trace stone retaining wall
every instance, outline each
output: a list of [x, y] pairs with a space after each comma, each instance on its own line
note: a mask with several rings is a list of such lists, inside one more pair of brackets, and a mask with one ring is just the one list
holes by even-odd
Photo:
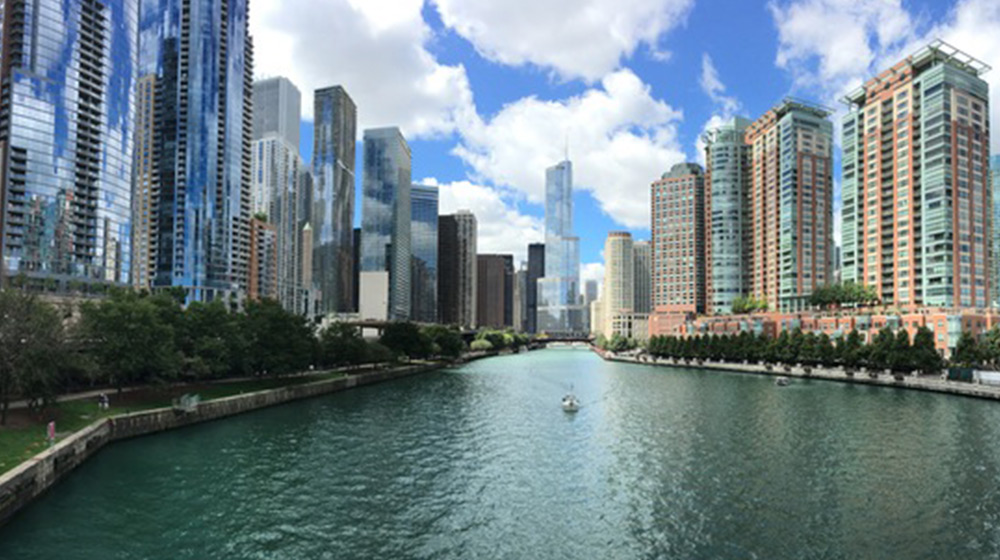
[[[153, 433], [226, 417], [295, 400], [313, 397], [399, 378], [442, 368], [444, 364], [430, 364], [371, 371], [354, 375], [228, 397], [204, 402], [191, 412], [176, 411], [170, 407], [119, 415], [99, 420], [59, 442], [4, 474], [0, 475], [0, 525], [107, 444], [119, 440]], [[488, 355], [469, 357], [475, 359]]]

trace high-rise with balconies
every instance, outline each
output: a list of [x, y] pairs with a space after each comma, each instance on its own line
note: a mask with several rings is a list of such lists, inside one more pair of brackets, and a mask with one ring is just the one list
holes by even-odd
[[897, 306], [984, 307], [991, 302], [991, 195], [988, 175], [989, 125], [989, 86], [981, 77], [989, 66], [943, 42], [936, 41], [873, 78], [844, 98], [850, 110], [843, 118], [843, 224], [842, 279], [874, 287], [883, 303]]
[[0, 68], [0, 278], [24, 275], [25, 280], [58, 290], [80, 290], [89, 285], [124, 285], [133, 281], [131, 265], [132, 188], [135, 100], [138, 83], [138, 0], [13, 0], [0, 3], [3, 54]]

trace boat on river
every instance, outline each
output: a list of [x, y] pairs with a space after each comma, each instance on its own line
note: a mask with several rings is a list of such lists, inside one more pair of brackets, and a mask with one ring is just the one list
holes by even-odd
[[565, 412], [576, 412], [579, 410], [580, 406], [579, 400], [571, 393], [563, 397], [561, 404], [562, 407]]
[[789, 378], [784, 376], [778, 376], [775, 381], [775, 385], [780, 386], [785, 386], [789, 385]]

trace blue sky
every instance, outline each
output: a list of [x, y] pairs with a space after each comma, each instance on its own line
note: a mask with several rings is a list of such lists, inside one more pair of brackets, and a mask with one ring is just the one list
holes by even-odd
[[[414, 181], [432, 179], [441, 185], [442, 212], [469, 207], [480, 217], [480, 252], [512, 252], [523, 259], [527, 243], [541, 239], [541, 197], [545, 167], [559, 161], [567, 138], [576, 173], [575, 224], [581, 239], [581, 259], [591, 276], [599, 275], [604, 238], [609, 230], [630, 230], [637, 238], [648, 238], [648, 185], [677, 161], [698, 159], [697, 139], [708, 125], [735, 114], [755, 118], [788, 94], [806, 98], [843, 112], [836, 99], [865, 79], [937, 36], [995, 66], [1000, 66], [1000, 1], [968, 0], [956, 2], [873, 0], [777, 0], [769, 2], [709, 0], [281, 0], [255, 0], [251, 12], [257, 76], [286, 75], [303, 90], [302, 154], [308, 160], [311, 154], [311, 90], [342, 83], [359, 106], [359, 127], [400, 125], [411, 143]], [[362, 180], [359, 143], [358, 188]]]

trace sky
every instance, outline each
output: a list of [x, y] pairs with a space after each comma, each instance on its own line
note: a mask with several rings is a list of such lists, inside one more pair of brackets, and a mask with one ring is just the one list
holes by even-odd
[[[610, 230], [628, 230], [637, 239], [649, 239], [649, 185], [676, 162], [704, 160], [699, 139], [703, 131], [737, 114], [754, 119], [789, 95], [832, 108], [835, 130], [845, 109], [838, 99], [871, 77], [938, 37], [998, 69], [983, 76], [991, 85], [993, 123], [1000, 123], [1000, 0], [919, 1], [862, 0], [251, 0], [250, 27], [254, 40], [255, 77], [287, 76], [303, 91], [302, 156], [309, 162], [312, 150], [312, 91], [329, 85], [343, 85], [358, 106], [358, 137], [366, 127], [399, 126], [411, 145], [413, 181], [439, 185], [442, 214], [470, 208], [479, 220], [479, 253], [509, 253], [524, 261], [527, 244], [543, 240], [544, 170], [569, 155], [574, 165], [575, 230], [581, 238], [582, 273], [585, 278], [601, 278], [603, 241]], [[360, 224], [361, 147], [358, 143], [356, 219]], [[835, 206], [839, 212], [839, 163], [835, 166]], [[1000, 134], [992, 135], [992, 153], [1000, 153]], [[834, 158], [839, 161], [839, 129]]]

